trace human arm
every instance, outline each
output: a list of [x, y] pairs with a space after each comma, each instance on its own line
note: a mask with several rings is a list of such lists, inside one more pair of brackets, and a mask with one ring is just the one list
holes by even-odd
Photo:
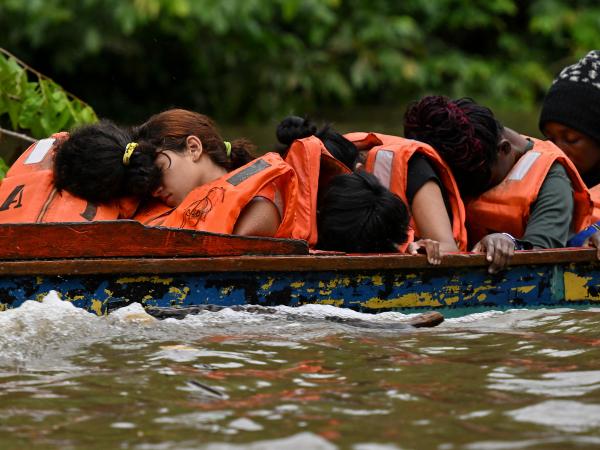
[[242, 211], [234, 227], [233, 234], [247, 236], [256, 236], [271, 237], [275, 235], [281, 222], [281, 218], [278, 209], [272, 201], [263, 197], [255, 197]]
[[573, 191], [571, 182], [563, 166], [555, 162], [550, 169], [539, 191], [537, 199], [532, 205], [529, 218], [522, 241], [530, 243], [532, 247], [541, 249], [565, 247], [568, 239], [573, 215], [574, 207]]
[[458, 248], [454, 239], [450, 216], [444, 196], [444, 191], [438, 176], [426, 157], [422, 155], [415, 155], [408, 161], [407, 187], [406, 194], [414, 221], [420, 238], [438, 241], [441, 253], [457, 252]]
[[427, 181], [415, 195], [411, 206], [413, 218], [421, 238], [439, 242], [440, 250], [442, 253], [458, 252], [458, 248], [454, 239], [450, 222], [443, 199], [440, 187], [435, 181]]
[[486, 252], [486, 258], [490, 263], [489, 270], [491, 274], [497, 272], [507, 267], [515, 249], [546, 248], [564, 247], [568, 237], [574, 206], [571, 182], [564, 168], [560, 165], [555, 163], [550, 169], [540, 189], [536, 200], [531, 207], [529, 219], [523, 237], [518, 240], [504, 233], [494, 233], [486, 236], [473, 247], [472, 252]]

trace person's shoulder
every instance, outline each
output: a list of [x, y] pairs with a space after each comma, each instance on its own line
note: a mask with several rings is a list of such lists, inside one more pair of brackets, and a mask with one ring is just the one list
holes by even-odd
[[560, 163], [555, 161], [551, 166], [549, 170], [548, 171], [546, 178], [552, 177], [553, 178], [563, 178], [569, 180], [570, 180], [566, 168]]
[[418, 174], [435, 175], [435, 170], [433, 165], [427, 156], [420, 153], [414, 153], [410, 158], [408, 162], [408, 172], [409, 176]]
[[422, 163], [430, 165], [429, 159], [425, 154], [417, 152], [416, 152], [410, 157], [409, 161], [409, 165], [411, 163]]
[[540, 194], [549, 193], [554, 196], [560, 196], [562, 195], [570, 197], [571, 195], [572, 185], [571, 180], [564, 166], [558, 162], [554, 162], [548, 171], [540, 189]]

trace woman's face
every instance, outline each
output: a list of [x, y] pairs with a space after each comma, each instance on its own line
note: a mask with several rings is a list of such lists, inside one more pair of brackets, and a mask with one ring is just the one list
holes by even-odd
[[197, 181], [198, 176], [197, 171], [197, 167], [188, 151], [181, 153], [167, 150], [159, 153], [156, 158], [155, 163], [162, 173], [161, 183], [159, 187], [154, 191], [152, 195], [161, 199], [161, 201], [171, 207], [177, 207], [185, 198], [190, 192], [198, 186]]
[[551, 141], [565, 152], [577, 168], [581, 175], [586, 175], [600, 167], [600, 145], [588, 136], [571, 128], [556, 122], [547, 122], [544, 127], [543, 132], [548, 138]]

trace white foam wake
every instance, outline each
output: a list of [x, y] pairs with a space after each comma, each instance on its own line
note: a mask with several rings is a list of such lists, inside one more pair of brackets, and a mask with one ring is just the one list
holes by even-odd
[[[264, 340], [287, 342], [315, 341], [324, 336], [339, 333], [369, 333], [369, 329], [351, 328], [343, 323], [343, 319], [358, 319], [367, 323], [405, 323], [415, 315], [390, 312], [375, 314], [362, 313], [329, 305], [306, 305], [294, 308], [283, 306], [265, 309], [258, 313], [242, 309], [236, 310], [227, 308], [214, 312], [208, 311], [179, 320], [173, 319], [157, 320], [146, 313], [140, 304], [135, 303], [115, 311], [108, 316], [100, 317], [73, 306], [70, 302], [62, 301], [55, 292], [51, 292], [41, 301], [26, 301], [18, 308], [0, 312], [0, 367], [20, 367], [24, 365], [33, 370], [38, 364], [45, 369], [67, 363], [69, 357], [97, 342], [105, 343], [116, 340], [129, 344], [168, 341], [188, 342], [212, 335], [256, 336]], [[455, 319], [450, 319], [437, 328], [418, 332], [456, 332], [460, 329], [506, 331], [536, 326], [542, 323], [560, 319], [566, 310], [514, 310], [503, 312], [496, 311], [473, 314]], [[332, 318], [341, 319], [342, 323], [325, 319]], [[378, 328], [377, 333], [386, 331]]]

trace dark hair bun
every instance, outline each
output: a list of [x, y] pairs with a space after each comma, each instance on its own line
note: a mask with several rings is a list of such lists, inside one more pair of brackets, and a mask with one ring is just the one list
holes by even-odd
[[300, 139], [314, 135], [317, 131], [317, 126], [310, 121], [310, 119], [297, 116], [288, 116], [279, 123], [276, 130], [276, 135], [279, 142], [284, 145], [289, 146], [295, 140]]

